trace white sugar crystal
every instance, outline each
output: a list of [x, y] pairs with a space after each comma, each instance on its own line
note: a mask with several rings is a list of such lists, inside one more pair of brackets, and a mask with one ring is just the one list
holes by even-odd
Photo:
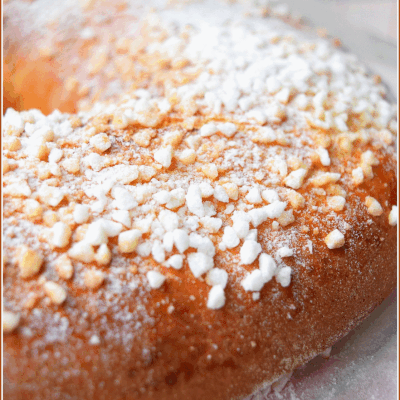
[[190, 211], [197, 216], [201, 218], [205, 215], [204, 211], [204, 207], [202, 201], [201, 191], [199, 186], [196, 184], [191, 184], [188, 189], [188, 191], [186, 197], [186, 204], [189, 210]]
[[368, 150], [361, 154], [361, 159], [362, 163], [369, 165], [375, 165], [373, 166], [379, 165], [379, 161], [371, 150]]
[[105, 232], [108, 237], [114, 237], [118, 235], [122, 231], [123, 227], [121, 223], [105, 219], [101, 219], [100, 221]]
[[142, 235], [141, 231], [137, 229], [134, 229], [123, 232], [121, 232], [118, 237], [118, 247], [120, 252], [125, 253], [129, 253], [134, 251], [135, 250]]
[[275, 99], [284, 104], [287, 104], [289, 100], [291, 92], [289, 88], [288, 89], [287, 87], [282, 89], [275, 95]]
[[217, 285], [212, 287], [209, 293], [208, 297], [207, 306], [209, 309], [213, 309], [216, 310], [222, 308], [225, 304], [225, 296], [223, 288], [219, 285]]
[[263, 253], [262, 253], [259, 258], [259, 268], [262, 274], [263, 279], [265, 283], [269, 282], [272, 278], [274, 275], [277, 268], [276, 262], [274, 260], [270, 255]]
[[89, 225], [85, 235], [85, 241], [90, 244], [93, 245], [99, 245], [103, 243], [107, 243], [108, 241], [108, 237], [104, 228], [103, 224], [101, 220], [96, 220], [98, 221], [93, 222]]
[[250, 229], [248, 233], [245, 238], [246, 240], [250, 240], [257, 241], [257, 233], [258, 235], [257, 229]]
[[49, 163], [56, 163], [60, 161], [63, 156], [63, 152], [62, 150], [57, 148], [53, 148], [50, 152], [48, 159]]
[[178, 250], [180, 253], [184, 253], [189, 247], [189, 237], [186, 231], [181, 229], [175, 229], [173, 232], [173, 238], [175, 246]]
[[367, 209], [369, 214], [375, 216], [380, 216], [383, 212], [383, 210], [379, 202], [374, 198], [370, 196], [367, 196], [365, 200], [365, 205], [366, 203]]
[[184, 189], [180, 188], [172, 190], [169, 194], [171, 196], [166, 204], [166, 207], [170, 209], [175, 209], [181, 206], [185, 203], [185, 193]]
[[245, 197], [248, 202], [254, 204], [258, 204], [262, 202], [262, 199], [258, 187], [254, 187], [250, 189], [250, 190], [246, 196], [247, 197]]
[[159, 221], [154, 221], [151, 225], [151, 232], [153, 237], [157, 237], [161, 238], [164, 235], [165, 231], [165, 230]]
[[215, 215], [216, 213], [216, 209], [213, 203], [209, 201], [206, 201], [204, 204], [204, 210], [205, 216], [211, 217]]
[[196, 154], [195, 150], [191, 149], [185, 149], [179, 154], [178, 158], [183, 164], [188, 165], [192, 164], [195, 162], [196, 158]]
[[342, 174], [336, 173], [327, 172], [323, 173], [320, 173], [311, 179], [311, 183], [315, 186], [318, 187], [337, 182], [340, 178]]
[[279, 201], [275, 201], [275, 202], [263, 207], [266, 213], [268, 218], [279, 218], [283, 212], [286, 207], [287, 203]]
[[111, 143], [109, 138], [108, 137], [105, 133], [99, 133], [91, 138], [90, 140], [90, 144], [99, 151], [103, 152], [107, 150], [111, 147]]
[[67, 293], [65, 289], [61, 286], [54, 282], [48, 281], [46, 282], [45, 282], [43, 287], [46, 294], [54, 304], [60, 305], [61, 304], [65, 301], [67, 297]]
[[184, 222], [184, 226], [190, 231], [196, 231], [198, 228], [199, 226], [198, 219], [199, 221], [198, 217], [194, 216], [189, 216]]
[[167, 265], [173, 268], [178, 270], [182, 268], [183, 262], [183, 256], [181, 255], [173, 255], [166, 261]]
[[264, 280], [261, 271], [257, 269], [248, 274], [245, 279], [242, 280], [241, 284], [245, 291], [260, 291], [262, 288], [264, 284]]
[[219, 201], [226, 203], [230, 202], [229, 201], [229, 197], [225, 190], [222, 186], [218, 185], [217, 184], [214, 190], [214, 198]]
[[101, 244], [95, 255], [95, 259], [98, 264], [103, 265], [108, 265], [111, 261], [112, 255], [110, 250], [106, 244]]
[[171, 164], [172, 160], [173, 152], [172, 146], [168, 146], [164, 148], [162, 148], [154, 153], [154, 159], [162, 165], [163, 167], [168, 168]]
[[329, 249], [334, 249], [342, 247], [344, 245], [345, 241], [344, 235], [337, 229], [335, 229], [335, 230], [329, 233], [324, 239], [326, 244]]
[[18, 136], [22, 133], [24, 129], [25, 123], [19, 112], [18, 112], [11, 108], [8, 108], [5, 114], [3, 119], [4, 125], [4, 131], [7, 131], [8, 128], [12, 128], [13, 132], [14, 135]]
[[139, 219], [134, 220], [133, 225], [133, 226], [135, 229], [139, 229], [142, 233], [148, 233], [150, 230], [152, 226], [154, 219], [154, 215], [151, 214], [147, 216], [147, 217]]
[[173, 230], [178, 228], [179, 223], [179, 219], [178, 215], [174, 212], [166, 210], [162, 210], [160, 213], [158, 218], [162, 225], [166, 231], [173, 231]]
[[248, 214], [254, 227], [256, 227], [267, 220], [268, 216], [266, 211], [265, 210], [263, 206], [262, 208], [254, 209], [248, 212]]
[[74, 268], [72, 264], [70, 259], [66, 253], [62, 253], [55, 261], [55, 270], [56, 270], [59, 277], [63, 279], [68, 280], [72, 277], [74, 272]]
[[147, 257], [151, 254], [152, 244], [150, 241], [146, 241], [146, 242], [139, 244], [136, 248], [136, 252], [139, 256], [143, 257]]
[[202, 275], [208, 271], [213, 268], [214, 264], [213, 258], [201, 252], [196, 252], [198, 253], [192, 253], [188, 255], [188, 261], [189, 267], [196, 278], [200, 277]]
[[252, 295], [253, 300], [256, 301], [260, 299], [260, 292], [253, 292]]
[[272, 94], [276, 93], [281, 89], [282, 85], [280, 81], [280, 80], [277, 79], [276, 76], [271, 76], [267, 78], [266, 83], [266, 87], [268, 92]]
[[134, 192], [134, 196], [138, 203], [142, 204], [147, 201], [150, 197], [156, 190], [156, 189], [153, 185], [149, 184], [139, 186], [135, 186], [133, 190]]
[[92, 153], [87, 156], [83, 160], [85, 165], [90, 167], [93, 171], [99, 172], [104, 166], [104, 161], [105, 161], [104, 157], [103, 157], [96, 153]]
[[295, 221], [295, 218], [293, 214], [293, 210], [290, 210], [283, 212], [281, 216], [278, 219], [278, 221], [281, 226], [285, 226], [289, 225]]
[[254, 108], [254, 109], [251, 110], [247, 112], [247, 117], [251, 119], [253, 119], [261, 125], [265, 124], [267, 122], [268, 118], [268, 116], [263, 110]]
[[282, 287], [286, 287], [290, 285], [291, 280], [291, 276], [292, 270], [290, 267], [286, 266], [278, 270], [276, 277], [277, 282], [281, 284]]
[[172, 314], [174, 312], [175, 308], [172, 304], [168, 306], [167, 310], [168, 314]]
[[293, 250], [286, 246], [282, 246], [284, 247], [279, 248], [276, 253], [278, 257], [284, 258], [285, 257], [289, 257], [293, 256]]
[[222, 242], [223, 242], [226, 248], [230, 249], [235, 247], [239, 245], [240, 241], [235, 231], [232, 227], [228, 226], [224, 228], [224, 233], [222, 238]]
[[125, 184], [129, 184], [135, 180], [139, 177], [139, 171], [138, 166], [134, 165], [117, 165], [111, 168], [108, 170], [112, 170], [113, 175], [118, 182], [125, 185]]
[[271, 226], [273, 231], [277, 231], [278, 230], [280, 225], [279, 226], [279, 222], [275, 221], [273, 221]]
[[207, 237], [203, 237], [195, 233], [191, 233], [193, 234], [190, 234], [189, 239], [190, 247], [195, 248], [200, 252], [201, 252], [211, 257], [214, 257], [215, 253], [215, 248], [213, 242]]
[[[18, 182], [7, 184], [3, 189], [3, 194], [9, 195], [13, 197], [29, 197], [32, 193], [32, 192], [26, 180], [19, 179]], [[43, 201], [51, 205], [48, 201], [53, 201], [48, 191], [41, 190], [41, 194], [39, 191], [42, 201]], [[42, 188], [47, 187], [46, 185], [42, 185]]]
[[174, 237], [173, 232], [167, 232], [164, 234], [163, 241], [163, 246], [165, 250], [165, 251], [170, 252], [172, 251], [174, 242]]
[[148, 271], [146, 275], [148, 281], [151, 288], [156, 289], [160, 288], [164, 283], [166, 279], [166, 277], [157, 271]]
[[247, 265], [253, 263], [261, 252], [262, 250], [261, 245], [255, 241], [251, 240], [246, 240], [242, 246], [240, 250], [241, 263]]
[[249, 219], [247, 215], [243, 212], [242, 211], [240, 215], [244, 214], [244, 216], [245, 217], [241, 218], [238, 213], [235, 218], [231, 217], [234, 221], [233, 225], [232, 227], [238, 237], [238, 238], [242, 239], [246, 237], [248, 235], [249, 231]]
[[268, 205], [261, 208], [250, 210], [248, 214], [254, 227], [256, 227], [267, 220], [269, 218], [279, 218], [283, 212], [287, 204], [286, 202], [275, 201], [274, 203]]
[[67, 246], [69, 243], [71, 235], [71, 229], [68, 225], [63, 222], [57, 222], [53, 225], [52, 230], [52, 242], [54, 246], [61, 248]]
[[159, 263], [163, 263], [165, 260], [165, 252], [164, 248], [159, 240], [155, 240], [152, 247], [152, 256], [155, 261]]
[[392, 208], [389, 214], [389, 224], [393, 226], [397, 225], [398, 219], [398, 207], [396, 206], [392, 206]]
[[252, 221], [251, 220], [249, 216], [246, 212], [242, 211], [239, 211], [235, 210], [231, 218], [234, 223], [243, 220], [248, 222]]
[[218, 129], [216, 125], [214, 123], [210, 122], [202, 126], [200, 130], [200, 135], [203, 137], [207, 137], [212, 135], [218, 131]]
[[329, 166], [331, 162], [329, 155], [329, 153], [325, 148], [321, 147], [320, 146], [317, 150], [317, 153], [323, 166]]
[[206, 216], [206, 217], [201, 218], [200, 221], [204, 228], [205, 228], [211, 232], [214, 233], [218, 232], [222, 225], [222, 220], [219, 218], [215, 218]]
[[322, 90], [324, 91], [319, 91], [314, 97], [312, 100], [313, 104], [315, 108], [322, 107], [324, 106], [327, 96], [327, 95], [326, 91]]
[[237, 129], [235, 124], [228, 122], [226, 123], [220, 123], [217, 125], [218, 131], [220, 131], [223, 135], [227, 137], [231, 137], [236, 133]]
[[278, 193], [275, 190], [271, 189], [266, 189], [262, 191], [261, 195], [264, 200], [270, 204], [276, 202], [280, 200], [279, 197]]
[[209, 183], [205, 182], [201, 182], [199, 186], [200, 187], [201, 197], [203, 198], [207, 198], [213, 195], [214, 194], [214, 190], [212, 186]]
[[202, 170], [203, 174], [208, 178], [212, 180], [215, 180], [218, 176], [219, 173], [218, 168], [215, 164], [210, 163], [203, 165]]
[[224, 242], [221, 241], [218, 246], [219, 250], [224, 251], [226, 250], [226, 244], [225, 246]]
[[3, 311], [3, 332], [4, 334], [8, 334], [14, 331], [18, 326], [20, 322], [20, 315], [16, 313], [8, 311]]
[[276, 104], [269, 105], [267, 109], [266, 110], [266, 114], [267, 120], [268, 120], [273, 123], [280, 123], [286, 116], [286, 112], [284, 106], [278, 103], [274, 103]]
[[262, 126], [264, 127], [261, 127], [257, 130], [255, 135], [254, 138], [256, 138], [258, 142], [260, 142], [264, 144], [267, 143], [271, 143], [277, 140], [277, 136], [273, 128], [266, 126]]
[[54, 207], [58, 205], [63, 199], [65, 194], [62, 190], [56, 187], [48, 186], [44, 183], [40, 188], [38, 192], [40, 199], [45, 203], [49, 205]]
[[291, 188], [295, 189], [299, 189], [302, 185], [305, 177], [307, 173], [306, 169], [301, 168], [299, 169], [291, 172], [284, 180], [285, 185]]
[[160, 190], [152, 196], [155, 201], [159, 204], [166, 204], [170, 199], [170, 192], [166, 190]]
[[218, 268], [214, 268], [207, 272], [206, 281], [207, 284], [212, 286], [219, 285], [223, 288], [225, 288], [228, 280], [228, 274], [225, 270]]
[[79, 36], [83, 39], [89, 40], [94, 38], [96, 37], [96, 33], [95, 32], [92, 28], [88, 27], [81, 30]]
[[237, 200], [239, 196], [239, 189], [236, 183], [231, 182], [227, 182], [222, 185], [227, 193], [230, 199], [235, 200]]
[[132, 227], [131, 226], [131, 218], [128, 210], [113, 210], [111, 216], [113, 220], [119, 222], [128, 228]]
[[50, 171], [54, 176], [62, 176], [61, 168], [56, 164], [55, 163], [49, 163]]
[[132, 192], [122, 187], [114, 187], [111, 192], [112, 197], [115, 199], [113, 203], [113, 205], [117, 208], [121, 210], [130, 210], [136, 207], [137, 207], [138, 204]]
[[195, 150], [199, 147], [200, 141], [200, 136], [198, 135], [191, 135], [185, 139], [185, 143], [192, 149]]
[[273, 159], [270, 164], [271, 166], [272, 171], [281, 176], [282, 178], [286, 176], [288, 172], [288, 168], [287, 164], [285, 160], [277, 159]]
[[359, 167], [357, 168], [352, 170], [352, 178], [355, 185], [360, 185], [364, 180], [364, 175], [363, 171], [361, 167]]
[[345, 206], [346, 200], [343, 196], [332, 196], [327, 198], [327, 203], [329, 208], [337, 212], [343, 210], [344, 206]]
[[95, 202], [93, 202], [90, 204], [90, 208], [93, 214], [99, 214], [103, 212], [107, 203], [107, 201], [106, 199], [102, 199]]
[[94, 261], [95, 254], [92, 245], [84, 241], [81, 241], [76, 243], [69, 249], [68, 254], [70, 258], [80, 261], [89, 263], [90, 262]]
[[98, 346], [101, 342], [100, 337], [96, 335], [92, 335], [89, 341], [89, 344], [93, 346]]
[[155, 175], [156, 175], [157, 171], [156, 169], [150, 166], [142, 165], [140, 166], [139, 167], [139, 172], [141, 177], [146, 179], [147, 180], [148, 180]]

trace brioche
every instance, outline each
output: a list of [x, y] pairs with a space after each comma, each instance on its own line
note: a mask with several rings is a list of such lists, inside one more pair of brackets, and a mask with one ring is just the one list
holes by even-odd
[[367, 316], [396, 286], [397, 179], [396, 174], [396, 108], [387, 99], [386, 88], [352, 55], [292, 20], [280, 6], [262, 7], [249, 4], [204, 2], [162, 4], [130, 2], [68, 2], [38, 19], [37, 26], [28, 25], [48, 1], [5, 2], [5, 97], [9, 106], [3, 119], [4, 395], [13, 399], [166, 399], [248, 399], [335, 343]]

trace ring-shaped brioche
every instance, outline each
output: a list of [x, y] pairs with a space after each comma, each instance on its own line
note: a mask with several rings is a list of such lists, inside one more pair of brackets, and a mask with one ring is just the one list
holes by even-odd
[[[364, 319], [396, 287], [396, 113], [378, 79], [368, 75], [359, 60], [322, 38], [316, 38], [276, 7], [262, 9], [248, 5], [201, 3], [159, 6], [148, 14], [145, 7], [134, 2], [113, 3], [113, 19], [107, 2], [65, 2], [62, 9], [28, 27], [28, 22], [46, 1], [10, 1], [5, 4], [5, 93], [10, 105], [23, 111], [8, 109], [3, 120], [4, 272], [4, 396], [15, 399], [223, 399], [243, 399], [325, 350]], [[56, 108], [77, 113], [60, 113]]]

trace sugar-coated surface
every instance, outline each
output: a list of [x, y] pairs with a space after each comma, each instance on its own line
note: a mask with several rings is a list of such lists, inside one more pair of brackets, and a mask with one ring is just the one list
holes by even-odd
[[[245, 396], [265, 379], [271, 380], [317, 352], [327, 343], [305, 344], [302, 353], [292, 339], [271, 339], [292, 331], [291, 321], [316, 312], [312, 301], [322, 287], [342, 283], [343, 300], [337, 307], [337, 328], [329, 331], [326, 343], [340, 336], [382, 298], [379, 289], [372, 299], [373, 283], [385, 260], [393, 261], [392, 253], [380, 254], [378, 249], [391, 249], [397, 220], [395, 198], [395, 161], [396, 109], [385, 98], [385, 90], [352, 55], [341, 51], [324, 39], [316, 39], [284, 22], [280, 9], [266, 9], [238, 4], [229, 5], [204, 2], [173, 8], [166, 6], [141, 15], [140, 37], [132, 30], [116, 41], [105, 41], [100, 27], [95, 24], [92, 31], [82, 30], [80, 40], [99, 39], [75, 77], [78, 88], [85, 73], [91, 76], [75, 116], [55, 111], [45, 117], [38, 109], [18, 113], [9, 108], [4, 119], [4, 225], [6, 330], [19, 338], [21, 354], [32, 353], [47, 379], [58, 381], [57, 394], [72, 375], [90, 379], [90, 369], [99, 355], [93, 350], [83, 362], [74, 352], [59, 357], [58, 346], [101, 348], [113, 363], [114, 349], [137, 358], [132, 374], [147, 374], [133, 390], [152, 396], [159, 380], [168, 384], [170, 366], [157, 359], [169, 346], [162, 341], [171, 335], [172, 349], [180, 345], [184, 364], [193, 348], [201, 343], [193, 368], [206, 370], [214, 360], [231, 365], [230, 354], [239, 353], [237, 362], [247, 372], [257, 368], [252, 351], [279, 351], [268, 356], [280, 363], [267, 373], [257, 371], [247, 384], [232, 381], [226, 393]], [[61, 370], [47, 370], [46, 360], [53, 356], [64, 368], [65, 375], [54, 377]], [[353, 294], [352, 282], [359, 296], [345, 319], [342, 314]], [[392, 285], [390, 270], [382, 284], [382, 294]], [[113, 385], [128, 378], [119, 370], [113, 378]], [[126, 7], [126, 19], [134, 18], [134, 5]], [[305, 335], [300, 324], [293, 331], [297, 337]], [[36, 383], [28, 380], [25, 390], [32, 390]], [[198, 332], [214, 332], [213, 340]], [[276, 336], [274, 321], [279, 321], [280, 333]], [[12, 374], [20, 368], [9, 361]], [[87, 390], [93, 396], [100, 387]], [[96, 21], [95, 11], [87, 19]], [[254, 326], [245, 320], [258, 319]], [[102, 99], [87, 110], [93, 100]], [[9, 5], [18, 9], [20, 1]], [[368, 299], [362, 309], [362, 296]]]

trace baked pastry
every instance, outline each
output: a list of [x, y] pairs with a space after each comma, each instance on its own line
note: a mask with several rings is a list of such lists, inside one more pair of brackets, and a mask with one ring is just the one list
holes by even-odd
[[[142, 12], [140, 37], [131, 32], [109, 43], [115, 53], [125, 43], [121, 56], [110, 57], [109, 52], [93, 76], [102, 86], [102, 94], [85, 93], [75, 114], [64, 114], [56, 110], [46, 116], [36, 109], [18, 112], [8, 108], [4, 118], [3, 190], [4, 200], [4, 394], [12, 399], [206, 399], [241, 399], [257, 392], [333, 344], [373, 310], [396, 286], [396, 109], [386, 100], [385, 89], [352, 55], [283, 21], [280, 7], [264, 9], [247, 5], [200, 2]], [[123, 12], [127, 21], [134, 19], [136, 4], [127, 3]], [[120, 75], [110, 73], [119, 65], [126, 66], [128, 77], [123, 85]], [[105, 9], [94, 5], [85, 23], [95, 20]], [[7, 2], [10, 11], [20, 2]], [[72, 78], [82, 86], [80, 73]], [[56, 72], [60, 82], [66, 82], [61, 72]], [[119, 87], [118, 99], [111, 89]], [[102, 100], [87, 109], [95, 98]], [[91, 62], [78, 65], [84, 70]]]

